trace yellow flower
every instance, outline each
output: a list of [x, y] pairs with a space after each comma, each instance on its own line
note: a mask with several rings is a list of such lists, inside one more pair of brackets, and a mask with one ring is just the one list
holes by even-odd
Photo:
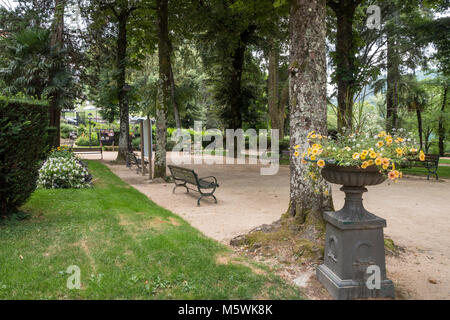
[[386, 136], [386, 132], [385, 131], [381, 131], [378, 135], [378, 137], [381, 137], [379, 138]]
[[307, 152], [309, 156], [312, 151], [312, 148], [308, 148], [307, 151]]
[[368, 154], [364, 154], [362, 153], [361, 152], [360, 159], [365, 160], [366, 159], [366, 155]]
[[309, 132], [307, 136], [309, 138], [313, 133], [314, 135], [315, 130], [314, 130], [310, 132]]
[[363, 155], [367, 155], [369, 152], [366, 150], [364, 150], [360, 153]]
[[367, 161], [364, 161], [361, 166], [362, 169], [364, 169], [368, 167], [369, 165]]
[[404, 142], [404, 138], [398, 137], [397, 139], [400, 143], [403, 142]]
[[385, 170], [389, 169], [388, 168], [388, 165], [384, 165], [381, 167]]
[[315, 159], [316, 161], [316, 156], [314, 155], [313, 155], [309, 158], [314, 161]]
[[372, 166], [374, 163], [375, 162], [371, 159], [372, 160], [368, 160], [368, 166]]
[[382, 159], [381, 158], [377, 158], [375, 161], [375, 164], [378, 166], [382, 164]]
[[383, 158], [382, 160], [382, 164], [388, 166], [390, 162], [391, 161], [387, 158]]
[[297, 145], [292, 148], [297, 149], [301, 146]]
[[314, 155], [318, 154], [319, 150], [317, 149], [312, 149], [312, 154]]
[[391, 136], [387, 136], [385, 140], [387, 144], [388, 145], [392, 144], [393, 140]]
[[399, 171], [395, 170], [393, 170], [395, 177], [395, 178], [399, 178], [400, 174]]
[[411, 148], [409, 151], [412, 153], [416, 153], [418, 150], [415, 148]]
[[317, 162], [318, 167], [323, 168], [325, 165], [325, 161], [321, 159]]
[[421, 152], [420, 150], [420, 156], [419, 157], [420, 161], [425, 161], [425, 155], [422, 150]]
[[311, 137], [312, 139], [316, 139], [317, 137], [317, 135], [316, 134], [312, 134]]
[[376, 145], [379, 149], [380, 148], [384, 145], [383, 141], [378, 141]]
[[299, 152], [297, 151], [295, 151], [294, 154], [295, 157], [298, 157], [299, 156]]
[[356, 160], [360, 157], [359, 153], [354, 153], [352, 156], [353, 159]]
[[374, 152], [371, 152], [370, 154], [370, 158], [375, 159], [377, 156], [378, 155]]
[[399, 156], [401, 156], [403, 154], [403, 150], [400, 148], [396, 148], [396, 151]]

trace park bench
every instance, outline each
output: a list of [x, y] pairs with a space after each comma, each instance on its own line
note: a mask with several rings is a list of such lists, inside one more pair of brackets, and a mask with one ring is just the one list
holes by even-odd
[[438, 180], [438, 176], [437, 172], [439, 163], [439, 155], [433, 154], [425, 154], [425, 160], [423, 161], [417, 158], [410, 158], [401, 166], [405, 168], [420, 167], [426, 168], [428, 172], [427, 177], [428, 181], [430, 176], [430, 175], [434, 175], [436, 178], [436, 180]]
[[101, 155], [101, 159], [103, 159], [103, 152], [102, 147], [91, 147], [87, 148], [72, 148], [72, 152], [76, 154], [99, 154]]
[[[200, 200], [204, 197], [210, 196], [214, 198], [216, 204], [217, 202], [217, 198], [213, 195], [217, 187], [219, 187], [217, 180], [214, 176], [210, 176], [202, 178], [198, 177], [194, 170], [172, 165], [168, 165], [170, 171], [175, 184], [173, 191], [174, 194], [177, 187], [185, 187], [188, 193], [192, 190], [200, 193], [200, 196], [197, 201], [197, 205], [200, 206]], [[196, 187], [196, 189], [190, 188], [189, 189], [188, 185], [192, 185]], [[205, 190], [210, 190], [206, 193]]]
[[[142, 160], [133, 152], [127, 152], [126, 159], [126, 166], [130, 168], [132, 168], [133, 165], [136, 166], [136, 173], [138, 173], [142, 171], [142, 167], [141, 166]], [[148, 163], [148, 161], [144, 159], [144, 164], [147, 165]]]

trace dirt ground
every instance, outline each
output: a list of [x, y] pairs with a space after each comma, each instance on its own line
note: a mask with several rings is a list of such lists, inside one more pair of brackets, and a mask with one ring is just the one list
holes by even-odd
[[[438, 181], [415, 177], [406, 177], [397, 184], [386, 182], [378, 186], [368, 187], [369, 192], [364, 195], [364, 204], [369, 211], [388, 220], [385, 234], [405, 250], [400, 256], [387, 256], [388, 277], [395, 282], [398, 298], [413, 299], [450, 299], [450, 180]], [[113, 165], [108, 161], [116, 159], [116, 152], [104, 152], [104, 161], [113, 172], [161, 206], [166, 208], [179, 215], [206, 235], [227, 245], [233, 237], [247, 232], [263, 224], [269, 224], [278, 219], [287, 209], [289, 197], [289, 166], [281, 166], [277, 175], [271, 176], [260, 175], [261, 165], [233, 165], [229, 164], [201, 165], [182, 165], [195, 169], [200, 177], [214, 175], [218, 180], [220, 186], [215, 193], [218, 200], [217, 204], [210, 198], [203, 199], [199, 208], [196, 204], [198, 196], [193, 192], [186, 194], [184, 188], [179, 188], [172, 195], [173, 183], [149, 183], [148, 176], [144, 176], [122, 165]], [[289, 279], [295, 278], [295, 282], [301, 287], [313, 287], [313, 291], [320, 290], [313, 269], [301, 271], [290, 271]], [[340, 208], [344, 201], [344, 193], [339, 190], [339, 185], [333, 185], [333, 196], [335, 207]], [[324, 298], [323, 294], [312, 293], [309, 298]], [[85, 158], [96, 159], [100, 157], [90, 155]], [[170, 154], [167, 163], [172, 163]]]

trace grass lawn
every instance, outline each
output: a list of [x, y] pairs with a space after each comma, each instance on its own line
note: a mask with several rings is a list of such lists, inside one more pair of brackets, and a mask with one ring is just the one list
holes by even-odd
[[450, 159], [444, 159], [440, 158], [439, 160], [439, 164], [450, 164]]
[[[426, 176], [428, 172], [427, 169], [423, 168], [412, 168], [408, 169], [406, 168], [401, 170], [405, 173], [403, 174]], [[437, 171], [439, 178], [450, 178], [450, 166], [439, 166]], [[430, 176], [430, 179], [435, 179], [434, 175]]]
[[[89, 189], [69, 190], [37, 190], [21, 210], [29, 216], [23, 220], [4, 220], [0, 226], [0, 299], [266, 299], [301, 299], [296, 288], [287, 284], [280, 278], [271, 274], [267, 267], [250, 262], [246, 259], [233, 257], [230, 249], [211, 239], [207, 238], [176, 215], [158, 206], [142, 194], [122, 181], [105, 166], [95, 161], [89, 161], [89, 167], [94, 176], [94, 187]], [[81, 270], [81, 289], [70, 290], [65, 286], [70, 275], [65, 272], [70, 265], [77, 265]]]

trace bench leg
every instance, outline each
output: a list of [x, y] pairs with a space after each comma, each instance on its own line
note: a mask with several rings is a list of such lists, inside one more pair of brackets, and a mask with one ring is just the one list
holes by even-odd
[[198, 206], [200, 206], [200, 201], [203, 197], [207, 197], [209, 196], [213, 197], [216, 204], [217, 204], [217, 198], [212, 194], [208, 194], [210, 195], [202, 195], [198, 198], [197, 205]]
[[174, 188], [173, 189], [173, 194], [174, 194], [177, 187], [185, 187], [187, 192], [188, 193], [189, 193], [189, 189], [187, 188], [186, 184], [176, 184]]

